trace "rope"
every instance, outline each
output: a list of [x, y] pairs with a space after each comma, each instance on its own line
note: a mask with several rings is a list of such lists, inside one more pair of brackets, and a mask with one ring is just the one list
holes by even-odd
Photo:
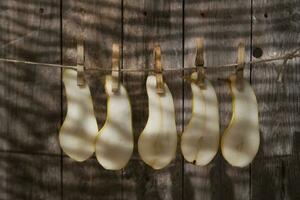
[[[245, 63], [245, 65], [258, 64], [283, 60], [283, 64], [281, 68], [278, 77], [279, 82], [282, 78], [282, 73], [283, 73], [288, 60], [300, 57], [300, 52], [299, 54], [300, 48], [299, 48], [289, 53], [281, 56], [270, 58], [250, 61]], [[77, 70], [77, 67], [72, 65], [65, 65], [46, 63], [35, 62], [22, 60], [8, 59], [4, 58], [0, 58], [0, 62], [31, 65], [36, 65], [40, 67], [55, 67], [64, 69], [68, 69]], [[104, 72], [119, 71], [127, 73], [136, 72], [154, 72], [154, 69], [136, 68], [128, 68], [124, 69], [114, 70], [112, 68], [94, 67], [89, 67], [84, 70], [87, 71], [97, 71]], [[163, 71], [190, 71], [195, 70], [195, 67], [175, 68], [171, 68], [165, 67], [167, 68], [163, 68]], [[223, 68], [236, 67], [238, 63], [234, 63], [230, 64], [219, 65], [209, 66], [205, 66], [205, 68]]]
[[298, 49], [297, 49], [294, 51], [285, 55], [285, 58], [283, 60], [283, 64], [278, 74], [277, 80], [278, 82], [282, 82], [282, 79], [285, 68], [287, 63], [289, 59], [293, 59], [297, 54], [297, 53], [300, 49], [299, 47]]

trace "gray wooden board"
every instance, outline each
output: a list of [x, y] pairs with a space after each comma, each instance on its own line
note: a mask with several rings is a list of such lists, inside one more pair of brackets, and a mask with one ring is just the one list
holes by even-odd
[[81, 200], [87, 200], [85, 199], [94, 200], [102, 199], [109, 200], [114, 200], [121, 199], [122, 195], [122, 180], [120, 174], [113, 171], [105, 170], [101, 167], [96, 159], [92, 158], [84, 162], [76, 162], [69, 158], [64, 158], [63, 167], [63, 199], [68, 200], [74, 200], [72, 199]]
[[[297, 62], [299, 65], [299, 59], [289, 61], [283, 77], [283, 84], [277, 82], [276, 79], [278, 74], [277, 71], [281, 68], [282, 62], [254, 65], [252, 72], [251, 80], [256, 93], [259, 105], [260, 117], [260, 124], [262, 144], [262, 150], [265, 156], [278, 155], [290, 155], [292, 150], [292, 142], [293, 136], [296, 126], [296, 114], [299, 116], [299, 111], [296, 113], [299, 99], [299, 85], [296, 84], [297, 79], [299, 83], [299, 71], [296, 67]], [[267, 1], [253, 0], [253, 48], [260, 48], [264, 54], [260, 58], [264, 58], [281, 55], [293, 50], [299, 46], [299, 20], [297, 17], [300, 11], [300, 4], [298, 0], [288, 1]]]
[[292, 155], [287, 157], [285, 160], [285, 164], [282, 172], [284, 175], [283, 179], [284, 178], [283, 182], [284, 182], [282, 189], [283, 190], [284, 198], [288, 200], [296, 200], [300, 199], [299, 187], [300, 183], [300, 178], [299, 180], [300, 174], [300, 132], [295, 132], [293, 142], [293, 150]]
[[[0, 69], [1, 73], [0, 78], [0, 113], [1, 119], [0, 125], [1, 129], [0, 134], [0, 172], [1, 176], [0, 187], [0, 198], [8, 200], [13, 199], [47, 199], [52, 200], [60, 199], [61, 188], [60, 181], [60, 150], [57, 139], [58, 129], [60, 125], [61, 101], [61, 93], [60, 70], [56, 68], [41, 68], [38, 66], [30, 66], [23, 64], [11, 64], [0, 62]], [[26, 1], [18, 0], [0, 1], [0, 57], [23, 60], [51, 63], [60, 63], [60, 0], [55, 0], [50, 2], [41, 0]]]
[[[185, 1], [184, 30], [185, 31], [184, 38], [185, 47], [184, 49], [185, 67], [193, 67], [195, 58], [195, 39], [202, 36], [205, 40], [205, 65], [217, 65], [236, 62], [237, 56], [237, 46], [240, 41], [245, 41], [247, 48], [247, 55], [249, 55], [249, 50], [251, 31], [251, 1], [243, 1], [239, 0], [231, 3], [227, 1], [204, 1], [200, 3], [197, 1]], [[250, 179], [249, 174], [249, 168], [241, 169], [230, 166], [221, 156], [220, 149], [218, 155], [211, 163], [204, 167], [195, 166], [186, 163], [184, 166], [184, 199], [250, 199], [249, 193], [250, 189], [249, 184]], [[228, 85], [225, 81], [216, 81], [220, 78], [226, 78], [229, 74], [233, 72], [233, 69], [213, 69], [207, 68], [207, 77], [211, 79], [217, 93], [219, 105], [220, 117], [220, 135], [228, 125], [231, 115], [231, 102], [230, 89]], [[192, 102], [191, 101], [191, 90], [189, 84], [185, 84], [184, 93], [184, 120], [186, 125], [190, 119]], [[245, 71], [245, 76], [248, 80], [249, 74], [249, 67]], [[249, 60], [249, 56], [246, 56], [246, 60]]]
[[[299, 94], [300, 90], [299, 85], [300, 76], [299, 69], [299, 58], [288, 61], [283, 78], [283, 83], [276, 82], [278, 71], [282, 65], [282, 61], [273, 63], [253, 65], [251, 76], [251, 81], [256, 93], [259, 106], [259, 110], [261, 138], [261, 147], [258, 155], [258, 159], [253, 162], [251, 169], [251, 192], [252, 199], [297, 199], [297, 191], [294, 186], [299, 175], [297, 171], [299, 161], [295, 150], [299, 144], [299, 138], [296, 133], [299, 126]], [[300, 2], [296, 0], [288, 1], [265, 1], [253, 0], [253, 30], [252, 34], [253, 42], [253, 55], [260, 59], [269, 57], [282, 55], [299, 47], [299, 22]]]
[[[20, 64], [16, 64], [0, 63], [1, 77], [0, 76], [2, 90], [1, 91], [1, 108], [0, 112], [3, 117], [1, 121], [0, 150], [14, 151], [39, 152], [55, 154], [59, 154], [60, 151], [57, 139], [57, 131], [60, 124], [60, 98], [61, 94], [60, 89], [61, 85], [60, 80], [60, 70], [56, 68], [42, 68]], [[60, 22], [60, 5], [59, 1], [48, 2], [37, 0], [26, 3], [20, 0], [12, 1], [0, 1], [1, 12], [0, 17], [0, 24], [1, 57], [23, 60], [27, 60], [39, 62], [59, 63], [60, 55], [60, 36], [59, 32]]]
[[0, 152], [0, 175], [1, 179], [0, 184], [0, 199], [10, 200], [39, 199], [55, 200], [60, 199], [61, 190], [60, 183], [60, 156], [39, 155], [35, 155], [14, 153]]
[[286, 163], [286, 169], [285, 176], [286, 174], [284, 185], [284, 195], [285, 199], [290, 200], [296, 200], [300, 199], [300, 193], [299, 189], [300, 181], [299, 176], [300, 178], [300, 162], [299, 155], [297, 158], [293, 157], [289, 159]]
[[[231, 167], [222, 157], [220, 151], [214, 160], [206, 167], [196, 167], [186, 162], [181, 158], [179, 145], [176, 159], [166, 168], [158, 171], [153, 170], [140, 159], [137, 150], [137, 140], [146, 123], [148, 115], [148, 102], [145, 85], [147, 73], [123, 73], [123, 82], [128, 90], [132, 105], [135, 140], [134, 154], [127, 167], [122, 171], [107, 171], [102, 168], [94, 157], [83, 163], [74, 162], [64, 154], [61, 161], [58, 138], [61, 116], [64, 116], [66, 108], [64, 95], [61, 103], [61, 74], [58, 68], [43, 68], [18, 64], [0, 63], [0, 160], [0, 199], [95, 199], [279, 199], [298, 200], [300, 129], [300, 91], [299, 58], [289, 61], [283, 77], [283, 85], [276, 82], [277, 71], [283, 62], [253, 65], [251, 73], [248, 67], [245, 76], [250, 78], [259, 102], [261, 141], [260, 151], [251, 166], [243, 169]], [[76, 44], [82, 33], [85, 40], [86, 67], [111, 67], [111, 48], [113, 41], [124, 45], [123, 68], [139, 67], [144, 68], [151, 68], [153, 63], [152, 51], [155, 44], [160, 43], [162, 47], [162, 62], [165, 67], [181, 67], [184, 54], [184, 67], [192, 66], [195, 56], [195, 38], [201, 36], [205, 38], [205, 61], [207, 65], [213, 65], [236, 62], [237, 45], [240, 40], [246, 41], [248, 56], [251, 43], [255, 60], [284, 54], [299, 46], [299, 24], [300, 4], [298, 0], [276, 0], [194, 1], [165, 0], [151, 1], [115, 0], [59, 1], [34, 0], [27, 3], [21, 0], [0, 1], [0, 57], [41, 62], [60, 63], [60, 51], [63, 50], [63, 63], [68, 64], [76, 64]], [[189, 120], [191, 112], [191, 95], [189, 83], [183, 83], [176, 73], [164, 74], [174, 98], [178, 136]], [[218, 77], [226, 77], [233, 69], [208, 69], [208, 75], [216, 89], [220, 106], [221, 133], [229, 123], [231, 112], [231, 100], [228, 84], [218, 81]], [[97, 72], [89, 72], [86, 76], [91, 89], [95, 112], [99, 127], [103, 125], [106, 115], [106, 97], [103, 86], [102, 78], [104, 74]], [[60, 35], [60, 25], [63, 29], [62, 39]], [[63, 42], [63, 49], [60, 49], [61, 38]], [[61, 110], [62, 104], [64, 109], [62, 115]]]
[[284, 196], [286, 200], [296, 200], [300, 199], [300, 194], [299, 189], [300, 181], [299, 176], [300, 178], [300, 159], [299, 152], [297, 156], [297, 154], [292, 155], [294, 156], [289, 157], [285, 163], [285, 168], [284, 175], [285, 173], [284, 182]]
[[[153, 49], [156, 43], [160, 43], [162, 50], [162, 65], [174, 68], [181, 66], [182, 62], [182, 1], [168, 0], [170, 1], [140, 1], [124, 0], [124, 13], [123, 26], [124, 34], [123, 49], [124, 55], [123, 64], [123, 68], [139, 67], [142, 68], [153, 68]], [[176, 159], [168, 166], [162, 170], [156, 171], [142, 162], [139, 157], [137, 150], [137, 146], [135, 146], [134, 156], [129, 165], [124, 169], [124, 192], [123, 199], [181, 199], [182, 193], [182, 181], [181, 174], [182, 170], [181, 163], [181, 157], [178, 150]], [[145, 85], [147, 73], [136, 73], [134, 74], [124, 74], [124, 83], [128, 90], [132, 105], [135, 140], [136, 145], [139, 136], [146, 124], [148, 116], [148, 102]], [[172, 93], [175, 105], [177, 127], [177, 131], [181, 133], [182, 113], [182, 91], [181, 93], [182, 81], [178, 77], [173, 74], [165, 74], [164, 78], [168, 85]]]
[[[121, 31], [122, 27], [121, 12], [121, 0], [108, 1], [103, 1], [91, 0], [85, 1], [68, 0], [62, 2], [63, 54], [63, 64], [76, 64], [77, 50], [77, 41], [82, 37], [84, 40], [86, 68], [97, 67], [111, 67], [111, 55], [112, 43], [121, 43]], [[63, 199], [97, 199], [101, 198], [106, 199], [120, 199], [122, 192], [122, 171], [108, 171], [103, 169], [94, 157], [82, 163], [77, 163], [67, 158], [63, 158]], [[99, 129], [104, 124], [106, 116], [106, 96], [104, 90], [104, 74], [93, 71], [86, 74], [87, 83], [90, 87]], [[66, 110], [65, 99], [64, 101], [64, 111]]]
[[255, 200], [258, 199], [272, 199], [277, 200], [284, 199], [284, 193], [282, 189], [284, 178], [283, 169], [284, 171], [284, 162], [282, 159], [278, 158], [271, 158], [269, 159], [256, 160], [252, 165], [251, 168], [251, 188], [252, 186], [251, 195], [251, 199]]

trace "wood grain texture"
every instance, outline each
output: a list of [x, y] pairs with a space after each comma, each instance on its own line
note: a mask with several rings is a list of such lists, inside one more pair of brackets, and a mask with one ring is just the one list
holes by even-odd
[[[298, 157], [295, 149], [299, 146], [299, 136], [295, 133], [299, 127], [299, 93], [300, 89], [299, 82], [300, 78], [299, 63], [299, 59], [294, 59], [289, 61], [286, 67], [282, 83], [277, 82], [278, 71], [282, 65], [282, 61], [273, 63], [254, 65], [251, 74], [251, 81], [257, 95], [260, 113], [261, 147], [257, 161], [252, 164], [251, 173], [252, 199], [298, 199], [294, 187], [297, 183], [299, 175]], [[263, 1], [253, 0], [253, 56], [260, 57], [256, 59], [282, 55], [299, 47], [299, 24], [300, 2], [295, 0], [291, 1], [271, 1], [265, 0]], [[261, 57], [257, 54], [260, 50]]]
[[[300, 156], [300, 84], [299, 58], [289, 61], [283, 77], [283, 83], [276, 82], [277, 72], [283, 62], [254, 65], [245, 71], [246, 78], [250, 80], [257, 96], [259, 107], [261, 142], [259, 153], [250, 167], [242, 169], [232, 167], [223, 159], [220, 150], [216, 157], [207, 167], [197, 167], [183, 161], [178, 148], [176, 159], [169, 166], [162, 170], [153, 170], [140, 160], [136, 146], [139, 135], [145, 126], [148, 116], [148, 100], [145, 85], [147, 73], [124, 73], [122, 81], [128, 90], [132, 106], [135, 141], [134, 155], [124, 170], [115, 172], [104, 170], [94, 157], [82, 163], [74, 162], [64, 154], [61, 159], [58, 138], [61, 116], [65, 115], [65, 96], [61, 92], [61, 70], [56, 68], [43, 68], [18, 64], [0, 63], [0, 199], [164, 199], [180, 199], [243, 200], [278, 199], [299, 200]], [[85, 41], [86, 67], [110, 67], [112, 42], [122, 44], [123, 68], [153, 68], [152, 49], [157, 42], [162, 46], [162, 65], [169, 67], [193, 67], [195, 55], [195, 38], [205, 37], [205, 65], [215, 65], [235, 62], [237, 55], [237, 45], [240, 40], [245, 40], [248, 56], [252, 48], [253, 60], [282, 55], [298, 47], [300, 42], [299, 38], [300, 4], [299, 0], [215, 0], [211, 1], [179, 0], [138, 1], [130, 0], [87, 0], [83, 1], [69, 0], [34, 0], [30, 1], [10, 0], [0, 2], [0, 57], [51, 63], [60, 63], [62, 50], [64, 64], [76, 64], [76, 41], [82, 36]], [[191, 116], [191, 93], [189, 83], [183, 83], [179, 77], [182, 72], [163, 74], [173, 95], [175, 104], [177, 131], [181, 133]], [[228, 76], [234, 69], [207, 69], [208, 78], [211, 79], [217, 93], [220, 106], [221, 134], [229, 122], [231, 114], [231, 99], [228, 84], [216, 79]], [[103, 73], [93, 71], [85, 75], [91, 90], [96, 115], [99, 127], [103, 126], [106, 116], [106, 98], [102, 81]], [[61, 24], [63, 33], [61, 38], [60, 32]]]
[[288, 158], [285, 164], [285, 168], [284, 186], [284, 195], [285, 199], [290, 200], [295, 200], [300, 199], [300, 195], [299, 191], [300, 179], [299, 180], [300, 174], [300, 158], [299, 154], [294, 154], [292, 157]]
[[[60, 98], [61, 94], [60, 89], [61, 85], [60, 80], [60, 70], [52, 68], [42, 68], [20, 64], [16, 64], [0, 63], [0, 67], [1, 73], [0, 77], [2, 90], [1, 91], [0, 115], [3, 116], [1, 124], [0, 143], [0, 149], [4, 151], [14, 151], [39, 152], [55, 154], [60, 153], [56, 132], [60, 124]], [[0, 17], [0, 39], [1, 57], [23, 60], [52, 63], [59, 63], [60, 59], [60, 36], [59, 32], [60, 22], [59, 16], [60, 12], [60, 5], [59, 0], [48, 2], [37, 0], [26, 3], [20, 0], [14, 0], [10, 1], [0, 1], [1, 12]]]
[[[93, 0], [84, 1], [68, 0], [63, 2], [62, 8], [63, 42], [63, 63], [68, 64], [76, 64], [76, 48], [77, 42], [80, 38], [84, 38], [85, 56], [85, 68], [96, 67], [111, 67], [112, 43], [121, 43], [121, 31], [122, 27], [121, 12], [121, 0], [115, 0], [111, 1], [105, 0], [101, 1]], [[120, 199], [122, 192], [122, 171], [108, 171], [103, 169], [93, 155], [92, 159], [82, 163], [76, 163], [66, 158], [63, 161], [63, 199], [92, 199], [99, 199], [102, 195], [104, 199]], [[104, 124], [106, 116], [106, 105], [107, 101], [104, 89], [104, 74], [96, 72], [86, 74], [87, 83], [89, 84], [94, 105], [94, 109], [99, 129]], [[82, 174], [82, 176], [77, 175]]]
[[[253, 67], [251, 79], [256, 93], [259, 105], [261, 130], [262, 147], [262, 151], [265, 156], [278, 155], [290, 155], [292, 150], [292, 144], [293, 134], [298, 123], [299, 125], [299, 119], [295, 119], [297, 114], [299, 117], [299, 83], [299, 68], [295, 67], [299, 64], [299, 58], [289, 61], [283, 77], [283, 83], [276, 82], [277, 74], [283, 62], [270, 63], [257, 65]], [[261, 49], [263, 54], [260, 58], [265, 58], [284, 54], [295, 49], [299, 46], [299, 21], [298, 16], [300, 12], [300, 5], [299, 1], [271, 1], [265, 0], [263, 1], [253, 0], [253, 46], [254, 50]]]
[[92, 200], [102, 199], [113, 200], [121, 199], [122, 195], [122, 177], [117, 173], [113, 171], [105, 170], [99, 165], [98, 161], [94, 158], [88, 160], [82, 163], [76, 162], [69, 158], [64, 158], [63, 173], [63, 199], [70, 200], [76, 199], [79, 200], [83, 200], [87, 199]]
[[299, 176], [300, 178], [300, 132], [296, 131], [294, 135], [293, 144], [293, 148], [292, 155], [287, 157], [283, 166], [284, 167], [283, 171], [284, 175], [283, 179], [284, 183], [282, 189], [284, 194], [284, 198], [288, 200], [295, 200], [300, 199], [300, 194], [298, 190], [300, 182]]
[[[60, 199], [60, 151], [57, 134], [61, 118], [61, 91], [60, 70], [56, 68], [41, 68], [38, 66], [30, 66], [23, 64], [10, 64], [0, 62], [0, 114], [1, 118], [0, 127], [0, 199], [10, 200], [21, 199], [46, 199], [53, 200]], [[11, 0], [11, 1], [0, 1], [0, 57], [23, 60], [28, 60], [37, 62], [56, 63], [60, 63], [60, 0], [55, 0], [51, 1], [35, 0], [31, 1]]]
[[292, 155], [291, 155], [284, 159], [284, 163], [282, 171], [283, 177], [282, 194], [283, 192], [284, 199], [291, 200], [295, 200], [300, 199], [300, 194], [298, 190], [300, 182], [299, 176], [300, 178], [300, 132], [296, 131], [294, 135], [293, 142], [293, 148]]
[[[198, 37], [203, 37], [205, 41], [204, 49], [205, 65], [216, 65], [236, 62], [237, 56], [237, 46], [240, 41], [244, 41], [247, 48], [246, 56], [249, 55], [249, 47], [251, 32], [251, 1], [239, 1], [230, 2], [226, 1], [203, 1], [201, 4], [197, 1], [185, 1], [184, 30], [185, 31], [184, 38], [184, 61], [185, 67], [193, 67], [195, 58], [195, 49], [196, 45], [195, 40]], [[184, 199], [250, 199], [249, 193], [250, 189], [249, 184], [250, 179], [249, 174], [249, 168], [240, 169], [230, 166], [221, 156], [221, 151], [209, 165], [203, 167], [195, 166], [186, 163], [184, 166]], [[229, 74], [233, 72], [233, 69], [211, 69], [207, 68], [207, 77], [211, 79], [217, 93], [219, 105], [220, 117], [220, 128], [221, 134], [229, 123], [231, 115], [231, 102], [230, 89], [225, 81], [217, 81], [218, 77], [226, 78]], [[184, 121], [186, 126], [190, 118], [192, 106], [190, 85], [185, 83], [184, 94]], [[245, 71], [245, 77], [249, 78], [249, 67]], [[245, 58], [249, 61], [249, 56]]]
[[278, 158], [277, 159], [273, 158], [274, 159], [264, 160], [260, 160], [253, 163], [251, 167], [252, 174], [251, 175], [251, 184], [252, 190], [251, 195], [251, 199], [272, 199], [277, 200], [284, 199], [284, 190], [283, 192], [282, 187], [284, 184], [284, 162], [282, 159]]
[[40, 199], [55, 200], [60, 199], [60, 189], [61, 191], [60, 182], [60, 156], [36, 155], [31, 155], [1, 152], [0, 155], [0, 175], [1, 179], [0, 184], [0, 199], [10, 200], [33, 199], [31, 200]]
[[[142, 1], [124, 0], [124, 15], [123, 24], [124, 36], [123, 47], [124, 56], [123, 63], [123, 68], [139, 67], [142, 68], [153, 68], [153, 48], [158, 42], [161, 46], [162, 52], [162, 65], [175, 68], [181, 66], [182, 60], [182, 1], [170, 0], [148, 1]], [[168, 166], [161, 170], [153, 170], [141, 161], [137, 151], [137, 146], [135, 146], [134, 157], [124, 171], [124, 192], [123, 199], [181, 199], [182, 192], [181, 190], [182, 186], [181, 175], [182, 170], [181, 165], [181, 157], [178, 150], [176, 159]], [[147, 73], [133, 73], [131, 74], [124, 74], [124, 83], [127, 88], [132, 104], [135, 140], [136, 145], [139, 136], [146, 124], [148, 116], [148, 102], [145, 85]], [[182, 101], [181, 80], [173, 74], [165, 74], [164, 78], [168, 85], [172, 93], [175, 105], [177, 127], [177, 131], [181, 132], [182, 110]]]

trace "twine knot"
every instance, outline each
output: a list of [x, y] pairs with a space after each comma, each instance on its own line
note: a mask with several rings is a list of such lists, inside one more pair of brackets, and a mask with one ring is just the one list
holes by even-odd
[[296, 57], [298, 52], [300, 51], [300, 48], [299, 48], [294, 51], [290, 53], [288, 53], [284, 56], [283, 57], [283, 63], [279, 72], [277, 79], [277, 81], [281, 83], [283, 78], [283, 75], [287, 62], [289, 62], [287, 61]]

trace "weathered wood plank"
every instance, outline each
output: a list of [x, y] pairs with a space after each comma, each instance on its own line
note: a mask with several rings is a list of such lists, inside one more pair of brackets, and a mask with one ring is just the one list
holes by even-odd
[[28, 199], [44, 199], [55, 200], [60, 199], [61, 188], [60, 181], [60, 156], [37, 155], [1, 152], [0, 155], [0, 175], [1, 179], [0, 186], [0, 198], [5, 200]]
[[[149, 1], [142, 1], [124, 0], [124, 43], [124, 55], [123, 68], [129, 68], [133, 67], [148, 68], [153, 67], [153, 49], [156, 43], [160, 43], [162, 50], [162, 62], [163, 66], [174, 67], [180, 67], [182, 63], [182, 1], [171, 0]], [[135, 146], [134, 157], [130, 162], [129, 166], [124, 169], [124, 190], [123, 199], [181, 199], [182, 195], [181, 164], [181, 158], [179, 152], [177, 158], [168, 166], [164, 169], [155, 171], [141, 161], [137, 151], [137, 146]], [[148, 102], [145, 85], [147, 73], [136, 73], [134, 74], [124, 74], [124, 82], [128, 90], [131, 100], [133, 115], [135, 142], [136, 145], [139, 136], [146, 124], [148, 113]], [[165, 79], [172, 93], [174, 100], [176, 113], [177, 131], [181, 132], [182, 114], [182, 80], [173, 74], [165, 74]]]
[[293, 150], [293, 155], [287, 158], [286, 162], [285, 163], [284, 176], [285, 174], [284, 181], [284, 195], [285, 199], [290, 200], [295, 200], [300, 199], [299, 187], [300, 183], [300, 143], [299, 132], [296, 132], [295, 135], [297, 138], [295, 136], [294, 143], [294, 147], [296, 146], [298, 147]]
[[[1, 62], [0, 65], [1, 74], [0, 78], [1, 82], [1, 99], [0, 108], [1, 116], [0, 149], [3, 151], [14, 151], [39, 152], [55, 154], [60, 154], [56, 133], [60, 122], [60, 112], [61, 108], [60, 103], [61, 86], [60, 79], [60, 70], [56, 68], [41, 68], [37, 66], [29, 66], [22, 64], [10, 64]], [[0, 1], [0, 7], [1, 11], [0, 18], [0, 39], [1, 57], [40, 62], [56, 63], [60, 63], [60, 21], [59, 17], [60, 9], [60, 1], [45, 2], [40, 0], [32, 1], [30, 3], [19, 0], [13, 0], [11, 1]]]
[[[292, 140], [296, 125], [295, 117], [296, 113], [295, 106], [299, 97], [299, 85], [295, 84], [299, 78], [299, 74], [295, 64], [299, 63], [299, 59], [289, 61], [283, 77], [283, 84], [276, 81], [278, 73], [276, 72], [280, 69], [282, 62], [264, 64], [256, 65], [253, 67], [251, 80], [256, 92], [259, 105], [262, 142], [262, 150], [266, 156], [277, 155], [290, 155], [292, 150]], [[257, 1], [253, 0], [253, 40], [254, 56], [259, 57], [259, 50], [262, 54], [260, 58], [264, 58], [281, 55], [299, 47], [299, 28], [297, 16], [299, 15], [300, 5], [299, 1]]]
[[[63, 2], [62, 12], [63, 22], [63, 62], [66, 64], [75, 64], [76, 60], [76, 45], [78, 40], [83, 36], [85, 49], [85, 58], [86, 68], [93, 67], [111, 67], [111, 53], [112, 43], [117, 42], [121, 43], [121, 31], [122, 27], [121, 12], [121, 0], [115, 0], [111, 1], [107, 0], [100, 1], [94, 0], [82, 1], [68, 0]], [[87, 161], [82, 163], [77, 163], [67, 158], [63, 158], [63, 199], [97, 199], [101, 198], [106, 199], [120, 199], [122, 192], [122, 171], [108, 171], [103, 169], [94, 157]], [[91, 90], [95, 112], [99, 128], [101, 128], [104, 123], [106, 115], [106, 96], [104, 91], [102, 79], [104, 74], [96, 72], [91, 72], [86, 77]], [[77, 175], [82, 174], [82, 176]]]
[[284, 167], [284, 162], [282, 159], [278, 158], [270, 158], [272, 159], [257, 160], [252, 164], [251, 169], [251, 184], [252, 190], [251, 195], [251, 199], [255, 200], [258, 199], [272, 199], [276, 200], [285, 199], [284, 196], [283, 186], [284, 184], [284, 173], [283, 175]]
[[293, 147], [292, 155], [284, 157], [283, 156], [279, 157], [265, 158], [258, 160], [252, 166], [252, 177], [251, 175], [252, 183], [252, 199], [278, 199], [295, 200], [300, 198], [300, 195], [298, 191], [298, 187], [300, 183], [299, 179], [300, 175], [299, 146], [299, 137], [296, 131], [293, 143]]
[[[13, 199], [60, 199], [61, 188], [60, 181], [60, 151], [57, 138], [58, 128], [60, 124], [61, 116], [61, 91], [60, 70], [56, 68], [41, 68], [38, 66], [30, 66], [22, 64], [11, 64], [0, 62], [0, 69], [1, 73], [0, 78], [0, 114], [1, 118], [0, 127], [0, 174], [1, 178], [0, 185], [0, 198], [8, 200]], [[50, 63], [60, 63], [60, 0], [48, 1], [38, 0], [27, 2], [20, 0], [0, 1], [0, 57]]]
[[[299, 89], [300, 72], [298, 67], [299, 63], [299, 59], [295, 59], [288, 62], [288, 64], [283, 75], [283, 83], [277, 82], [278, 71], [282, 65], [282, 62], [254, 65], [252, 71], [251, 78], [253, 86], [257, 95], [259, 105], [261, 134], [261, 147], [257, 161], [253, 163], [251, 170], [252, 199], [259, 199], [267, 197], [270, 199], [296, 199], [292, 182], [299, 178], [299, 174], [295, 171], [298, 167], [296, 158], [292, 149], [297, 147], [293, 145], [293, 140], [297, 140], [294, 134], [299, 124]], [[299, 47], [299, 22], [300, 2], [296, 0], [288, 1], [263, 1], [253, 0], [253, 56], [259, 59], [285, 54]], [[288, 156], [282, 161], [273, 156]]]
[[[254, 65], [251, 75], [251, 80], [258, 98], [262, 139], [260, 151], [250, 168], [240, 169], [231, 167], [219, 153], [212, 163], [205, 167], [196, 167], [187, 163], [182, 164], [180, 153], [170, 166], [162, 170], [154, 171], [140, 160], [136, 146], [133, 158], [123, 172], [113, 172], [104, 170], [94, 157], [81, 164], [63, 156], [63, 199], [227, 199], [299, 199], [298, 187], [299, 177], [300, 83], [299, 58], [289, 62], [283, 78], [284, 84], [278, 84], [275, 79], [281, 63]], [[92, 0], [82, 1], [68, 0], [63, 2], [63, 60], [65, 64], [76, 64], [76, 42], [82, 32], [85, 40], [87, 67], [103, 66], [108, 68], [111, 62], [111, 46], [113, 42], [120, 42], [124, 38], [124, 68], [138, 67], [150, 68], [153, 62], [152, 53], [155, 42], [162, 44], [163, 64], [169, 67], [180, 67], [182, 63], [182, 28], [184, 31], [184, 66], [192, 66], [194, 59], [195, 38], [202, 35], [205, 39], [205, 60], [208, 65], [222, 64], [236, 61], [236, 45], [241, 38], [249, 45], [251, 30], [251, 1], [237, 0], [229, 3], [225, 0], [211, 1], [184, 1], [184, 16], [182, 12], [183, 2], [178, 0], [142, 1], [124, 0], [102, 1]], [[61, 113], [61, 82], [59, 69], [31, 67], [31, 66], [0, 63], [0, 145], [0, 174], [2, 178], [0, 182], [0, 199], [60, 199], [61, 190], [60, 179], [60, 157], [41, 154], [59, 154], [58, 131]], [[35, 0], [28, 3], [20, 0], [0, 1], [0, 56], [41, 62], [60, 63], [60, 1]], [[285, 1], [253, 0], [252, 33], [253, 53], [255, 57], [262, 58], [284, 54], [299, 46], [299, 23], [300, 3], [296, 0]], [[129, 92], [132, 104], [135, 144], [146, 123], [148, 115], [148, 101], [145, 87], [146, 73], [124, 74], [124, 82]], [[190, 117], [191, 107], [191, 98], [190, 87], [174, 74], [164, 74], [174, 97], [178, 132], [182, 131], [182, 122], [187, 123]], [[221, 133], [229, 122], [231, 111], [231, 101], [228, 85], [216, 78], [227, 76], [232, 70], [208, 69], [208, 76], [216, 88], [220, 104]], [[86, 75], [91, 88], [96, 115], [100, 128], [104, 122], [106, 110], [106, 98], [101, 80], [102, 74], [97, 72]], [[251, 169], [251, 181], [248, 175]], [[124, 18], [122, 22], [122, 6]], [[248, 78], [249, 72], [248, 68], [246, 72]], [[122, 23], [124, 32], [122, 37]], [[12, 151], [20, 153], [8, 153]]]
[[121, 199], [122, 195], [122, 180], [120, 174], [111, 171], [105, 170], [99, 165], [98, 161], [94, 158], [88, 160], [82, 163], [75, 162], [69, 158], [64, 158], [63, 167], [64, 167], [63, 176], [63, 199], [69, 200], [78, 199], [78, 200], [85, 199], [93, 200], [102, 199], [112, 200]]
[[[236, 62], [237, 54], [237, 46], [240, 41], [245, 41], [247, 48], [247, 53], [249, 56], [249, 48], [251, 32], [251, 1], [235, 1], [230, 3], [221, 0], [219, 1], [205, 1], [201, 2], [195, 1], [185, 1], [184, 29], [185, 33], [184, 43], [185, 67], [190, 67], [194, 66], [195, 54], [195, 39], [198, 37], [204, 37], [205, 41], [205, 65], [216, 65]], [[198, 167], [186, 163], [184, 166], [184, 199], [249, 199], [249, 183], [250, 179], [249, 174], [249, 168], [242, 169], [234, 168], [224, 161], [219, 150], [217, 157], [208, 166], [202, 167]], [[212, 81], [217, 93], [220, 107], [220, 135], [228, 125], [232, 111], [231, 110], [231, 103], [230, 90], [227, 83], [222, 81], [216, 81], [220, 77], [224, 78], [230, 74], [234, 69], [207, 69], [207, 75]], [[184, 120], [186, 125], [190, 117], [192, 104], [190, 86], [186, 83], [184, 93]], [[249, 68], [245, 70], [246, 78], [249, 74]], [[246, 57], [247, 61], [250, 58]]]
[[285, 190], [285, 194], [284, 196], [286, 200], [296, 200], [300, 199], [299, 187], [300, 181], [300, 161], [299, 157], [293, 157], [286, 162], [286, 171], [285, 175], [286, 175], [284, 188]]

